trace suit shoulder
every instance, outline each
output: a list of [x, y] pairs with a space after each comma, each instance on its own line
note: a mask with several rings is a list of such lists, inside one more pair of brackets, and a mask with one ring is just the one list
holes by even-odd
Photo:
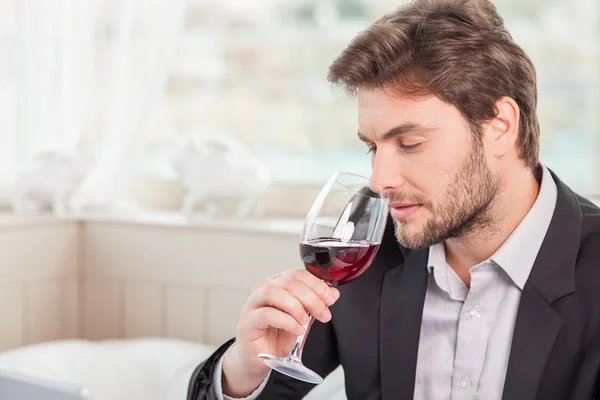
[[600, 246], [600, 208], [588, 199], [578, 195], [577, 197], [582, 213], [582, 237], [581, 243], [586, 246], [593, 245]]

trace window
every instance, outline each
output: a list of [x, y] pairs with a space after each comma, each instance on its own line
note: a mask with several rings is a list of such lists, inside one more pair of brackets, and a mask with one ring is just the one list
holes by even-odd
[[[184, 26], [178, 42], [170, 76], [158, 114], [151, 154], [143, 172], [168, 176], [173, 173], [160, 157], [159, 143], [172, 129], [185, 133], [225, 133], [233, 135], [245, 144], [270, 167], [276, 183], [282, 185], [321, 185], [334, 170], [345, 169], [367, 174], [370, 168], [364, 147], [356, 138], [356, 116], [355, 99], [331, 90], [326, 81], [327, 67], [353, 37], [377, 18], [398, 5], [398, 0], [192, 0], [188, 6]], [[496, 0], [496, 4], [514, 38], [532, 56], [538, 72], [539, 114], [542, 129], [541, 146], [542, 160], [576, 191], [589, 196], [600, 192], [600, 156], [599, 113], [598, 6], [595, 0]]]
[[[170, 134], [229, 134], [236, 137], [269, 166], [277, 189], [302, 197], [300, 187], [319, 188], [335, 169], [370, 174], [369, 158], [363, 144], [356, 139], [356, 100], [330, 88], [326, 80], [327, 68], [349, 41], [383, 14], [396, 8], [401, 0], [166, 0], [121, 2], [117, 0], [63, 0], [49, 3], [42, 0], [0, 1], [0, 93], [2, 136], [0, 151], [0, 196], [37, 140], [70, 143], [79, 140], [100, 155], [107, 153], [100, 181], [109, 182], [126, 169], [131, 172], [129, 152], [144, 153], [136, 167], [137, 182], [144, 182], [144, 196], [163, 196], [168, 204], [178, 204], [182, 189], [175, 184], [175, 173], [167, 161], [165, 141]], [[541, 159], [577, 192], [590, 197], [600, 197], [600, 80], [599, 30], [600, 2], [593, 0], [498, 0], [494, 1], [516, 41], [530, 54], [537, 68], [539, 96], [538, 112], [541, 126]], [[174, 36], [184, 2], [188, 2], [178, 37]], [[157, 178], [167, 185], [156, 190], [145, 184]], [[166, 82], [151, 71], [168, 71]], [[111, 198], [111, 185], [105, 185], [104, 193]], [[90, 84], [88, 91], [79, 81]], [[128, 59], [119, 65], [120, 56]]]

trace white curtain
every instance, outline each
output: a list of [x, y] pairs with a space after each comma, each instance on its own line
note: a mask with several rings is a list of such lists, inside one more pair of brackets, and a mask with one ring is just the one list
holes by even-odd
[[14, 157], [11, 161], [18, 171], [33, 155], [45, 150], [59, 150], [86, 149], [94, 161], [93, 168], [72, 200], [78, 206], [118, 206], [127, 201], [127, 191], [135, 165], [142, 153], [150, 135], [154, 111], [159, 102], [166, 81], [169, 64], [177, 35], [182, 25], [186, 0], [19, 0], [17, 4], [16, 33], [16, 131], [3, 133]]

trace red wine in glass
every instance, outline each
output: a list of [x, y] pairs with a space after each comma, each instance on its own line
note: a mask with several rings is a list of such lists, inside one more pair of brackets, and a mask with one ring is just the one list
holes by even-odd
[[315, 239], [300, 243], [300, 254], [307, 270], [319, 278], [325, 281], [332, 286], [335, 286], [347, 283], [355, 279], [368, 269], [379, 247], [379, 243], [374, 243], [364, 240], [352, 240], [345, 242], [340, 239], [328, 238], [323, 238], [319, 239]]

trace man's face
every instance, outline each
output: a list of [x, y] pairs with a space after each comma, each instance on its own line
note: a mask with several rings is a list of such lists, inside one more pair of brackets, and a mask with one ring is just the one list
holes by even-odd
[[411, 248], [424, 248], [447, 239], [461, 236], [488, 222], [490, 217], [490, 207], [497, 193], [499, 178], [489, 169], [483, 146], [479, 140], [475, 140], [473, 132], [458, 109], [434, 96], [417, 99], [397, 96], [382, 90], [361, 90], [358, 95], [359, 119], [359, 136], [372, 150], [372, 180], [382, 186], [390, 201], [390, 211], [395, 223], [397, 240], [404, 246]]

